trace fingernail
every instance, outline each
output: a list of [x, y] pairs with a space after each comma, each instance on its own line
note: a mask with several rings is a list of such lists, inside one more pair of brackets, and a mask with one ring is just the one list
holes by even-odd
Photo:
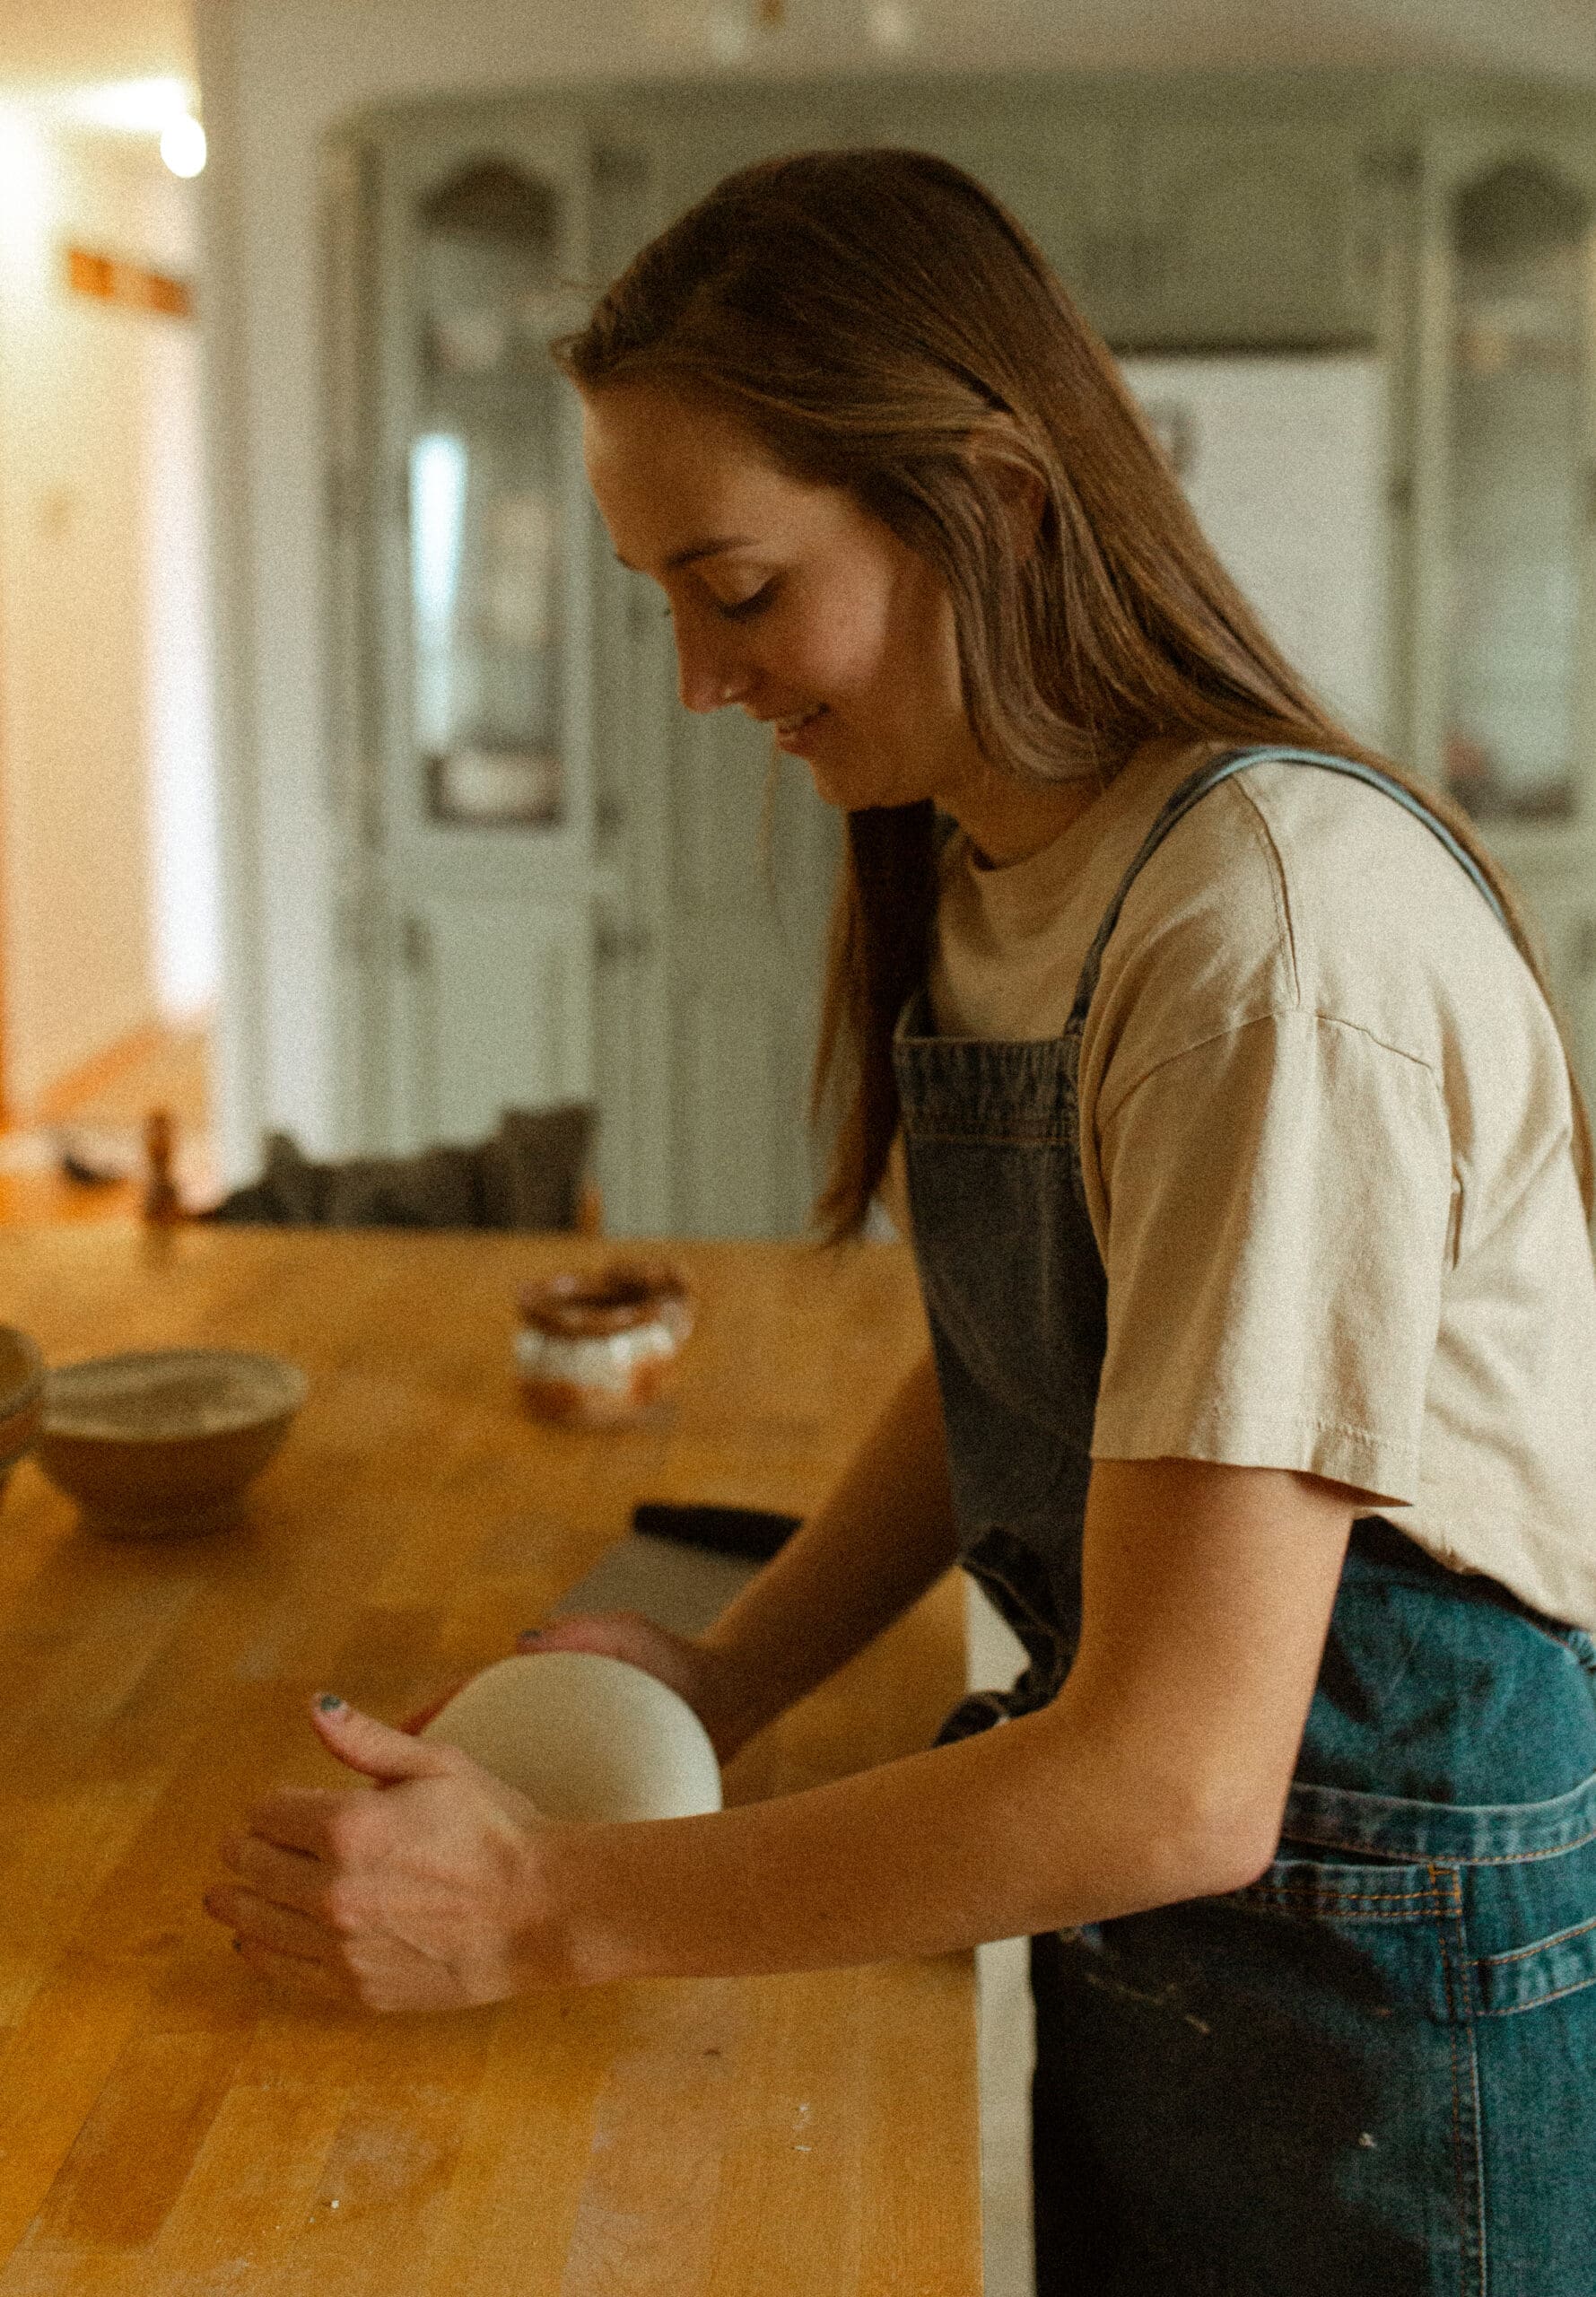
[[344, 1702], [336, 1694], [324, 1693], [318, 1697], [317, 1704], [320, 1712], [330, 1713], [343, 1707]]

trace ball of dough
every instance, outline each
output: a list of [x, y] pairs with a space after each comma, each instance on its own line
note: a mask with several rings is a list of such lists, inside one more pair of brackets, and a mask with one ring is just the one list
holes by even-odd
[[696, 1815], [722, 1808], [720, 1771], [708, 1734], [687, 1701], [655, 1677], [627, 1663], [600, 1655], [554, 1652], [510, 1657], [490, 1666], [467, 1683], [424, 1728], [423, 1736], [455, 1747], [527, 1796], [550, 1819], [585, 1821], [633, 1821]]

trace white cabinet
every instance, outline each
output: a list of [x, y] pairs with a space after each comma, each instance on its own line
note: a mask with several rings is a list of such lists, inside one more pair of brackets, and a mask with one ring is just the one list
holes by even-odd
[[770, 742], [737, 716], [692, 721], [676, 701], [670, 635], [651, 586], [615, 564], [580, 471], [580, 406], [546, 357], [551, 336], [584, 318], [589, 300], [561, 283], [615, 273], [655, 225], [728, 167], [780, 140], [772, 113], [743, 142], [655, 133], [644, 116], [589, 119], [579, 106], [496, 106], [392, 120], [348, 146], [332, 179], [339, 286], [364, 306], [364, 325], [341, 312], [332, 494], [342, 682], [337, 815], [342, 838], [345, 1138], [351, 1148], [404, 1148], [491, 1131], [502, 1107], [592, 1097], [599, 1106], [597, 1167], [611, 1231], [734, 1236], [792, 1235], [805, 1226], [815, 1186], [806, 1105], [824, 929], [839, 826], [792, 760], [772, 782]]
[[1398, 490], [1405, 540], [1407, 755], [1471, 813], [1539, 921], [1586, 1096], [1596, 1095], [1596, 125], [1538, 120], [1519, 109], [1434, 121], [1424, 136], [1412, 190], [1412, 294], [1400, 332], [1408, 363], [1409, 484]]
[[1521, 833], [1538, 825], [1580, 834], [1596, 828], [1596, 140], [1514, 125], [1439, 127], [1428, 141], [1420, 186], [1420, 294], [1414, 316], [1417, 440], [1411, 578], [1417, 595], [1411, 741], [1416, 761], [1522, 855], [1532, 852]]
[[1588, 1087], [1596, 1079], [1596, 105], [1428, 80], [1214, 74], [851, 82], [592, 91], [376, 116], [346, 137], [329, 178], [330, 523], [338, 699], [334, 805], [343, 899], [344, 1143], [356, 1151], [486, 1131], [501, 1105], [591, 1095], [600, 1106], [599, 1174], [616, 1232], [785, 1234], [802, 1227], [814, 1180], [804, 1106], [840, 823], [787, 761], [766, 817], [764, 739], [733, 712], [694, 721], [676, 703], [670, 635], [648, 584], [615, 565], [583, 485], [576, 402], [545, 357], [550, 336], [585, 316], [589, 289], [731, 167], [812, 145], [896, 142], [941, 152], [993, 188], [1033, 233], [1111, 345], [1151, 353], [1345, 351], [1388, 374], [1389, 511], [1364, 520], [1391, 534], [1387, 705], [1356, 712], [1394, 750], [1469, 803], [1545, 924]]
[[364, 325], [343, 319], [346, 362], [336, 411], [333, 502], [346, 668], [339, 799], [345, 915], [346, 1137], [353, 1148], [406, 1150], [491, 1131], [502, 1108], [588, 1096], [593, 1089], [594, 921], [600, 884], [596, 858], [589, 591], [591, 515], [581, 471], [576, 407], [547, 357], [548, 342], [584, 308], [566, 284], [588, 264], [591, 171], [585, 131], [566, 108], [514, 107], [419, 127], [397, 125], [355, 146], [340, 176], [339, 276], [359, 293]]
[[1369, 188], [1361, 123], [1254, 114], [1243, 108], [1173, 105], [1129, 132], [1124, 202], [1138, 275], [1135, 296], [1121, 311], [1106, 310], [1102, 323], [1122, 344], [1269, 348], [1367, 341], [1374, 332], [1379, 275], [1368, 219]]
[[507, 1103], [534, 1108], [588, 1097], [592, 1086], [593, 978], [590, 914], [586, 904], [529, 899], [524, 892], [430, 892], [412, 883], [398, 911], [392, 1070], [397, 1089], [399, 1137], [413, 1145], [449, 1139], [475, 1140], [493, 1132]]
[[1034, 237], [1098, 332], [1116, 349], [1290, 348], [1370, 343], [1378, 328], [1379, 269], [1367, 107], [1344, 96], [1327, 107], [1298, 90], [1260, 91], [1208, 82], [1027, 83], [1010, 88], [1000, 100], [948, 104], [934, 91], [880, 110], [866, 123], [873, 139], [930, 147], [968, 170], [1003, 199]]
[[1592, 1117], [1596, 1121], [1596, 847], [1572, 847], [1560, 856], [1514, 871], [1543, 946], [1554, 1002], [1569, 1043], [1574, 1070]]

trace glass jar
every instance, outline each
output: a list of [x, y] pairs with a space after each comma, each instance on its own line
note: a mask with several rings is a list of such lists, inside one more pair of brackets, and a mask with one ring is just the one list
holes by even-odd
[[666, 1264], [616, 1262], [597, 1271], [563, 1273], [519, 1295], [520, 1327], [515, 1340], [515, 1360], [525, 1406], [535, 1417], [559, 1423], [589, 1427], [627, 1425], [647, 1417], [659, 1402], [694, 1318], [692, 1294], [681, 1271]]

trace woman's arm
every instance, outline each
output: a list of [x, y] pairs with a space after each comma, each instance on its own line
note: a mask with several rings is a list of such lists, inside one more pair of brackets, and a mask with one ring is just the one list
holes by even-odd
[[1271, 1857], [1357, 1501], [1347, 1489], [1293, 1472], [1160, 1461], [1098, 1463], [1087, 1507], [1082, 1648], [1061, 1694], [1043, 1712], [816, 1789], [701, 1818], [624, 1826], [543, 1826], [455, 1752], [406, 1739], [346, 1709], [318, 1720], [332, 1751], [386, 1784], [375, 1796], [281, 1793], [265, 1803], [227, 1860], [245, 1885], [213, 1894], [212, 1910], [240, 1931], [251, 1961], [388, 2009], [494, 1999], [529, 1987], [660, 1975], [745, 1975], [940, 1952], [1004, 1936], [1071, 1926], [1244, 1884]]
[[834, 1673], [911, 1605], [956, 1559], [940, 1399], [929, 1353], [903, 1377], [832, 1493], [709, 1628], [696, 1638], [676, 1638], [634, 1612], [556, 1619], [525, 1645], [540, 1652], [586, 1649], [622, 1658], [658, 1675], [693, 1705], [724, 1764], [761, 1729]]
[[956, 1562], [956, 1547], [941, 1404], [932, 1360], [928, 1351], [906, 1375], [827, 1499], [699, 1639], [724, 1661], [737, 1694], [731, 1738], [739, 1745], [828, 1678], [903, 1613]]

